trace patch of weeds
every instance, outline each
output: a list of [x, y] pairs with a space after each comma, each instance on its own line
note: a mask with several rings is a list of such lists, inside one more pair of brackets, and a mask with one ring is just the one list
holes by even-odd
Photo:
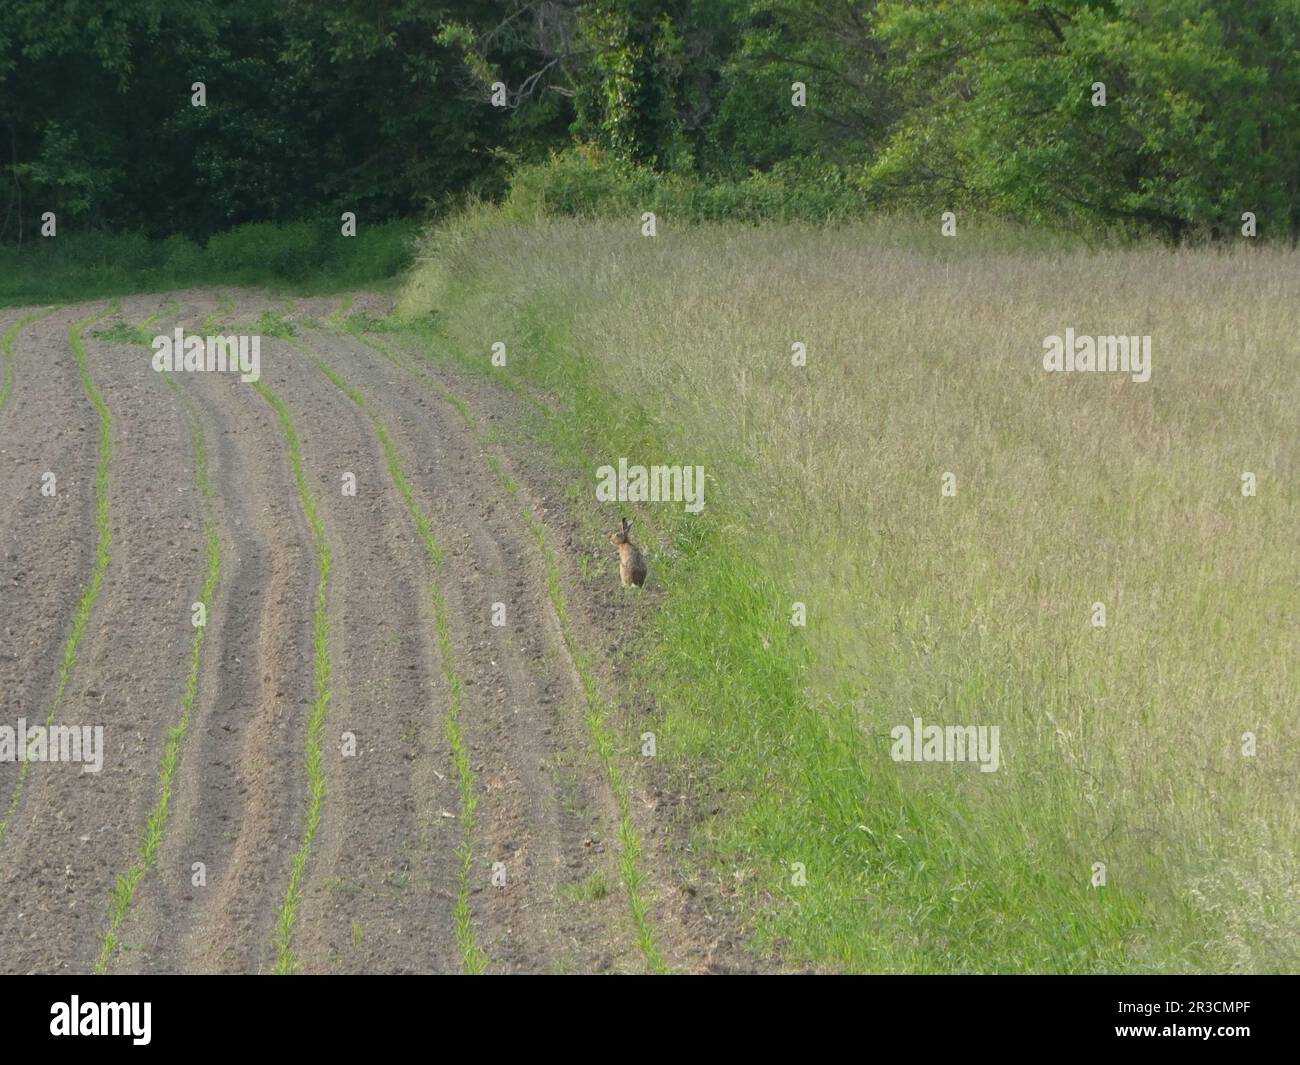
[[581, 816], [585, 811], [584, 807], [582, 790], [577, 772], [572, 767], [565, 765], [557, 765], [553, 771], [553, 778], [562, 807], [566, 813], [576, 816]]
[[605, 870], [597, 870], [588, 876], [580, 880], [560, 885], [558, 892], [561, 898], [569, 902], [592, 902], [607, 898], [610, 893], [610, 886]]
[[288, 338], [297, 336], [297, 328], [295, 323], [276, 310], [265, 310], [254, 325], [254, 331], [261, 335], [276, 338]]
[[149, 346], [152, 342], [152, 337], [143, 327], [130, 324], [120, 319], [107, 328], [93, 332], [95, 338], [112, 343], [127, 345], [140, 345]]
[[385, 875], [384, 880], [385, 885], [401, 890], [409, 886], [411, 879], [411, 873], [408, 865], [403, 865], [400, 869], [394, 870]]
[[346, 327], [348, 331], [370, 333], [395, 333], [403, 330], [408, 327], [393, 317], [386, 317], [376, 316], [364, 311], [360, 311], [351, 313], [346, 320]]

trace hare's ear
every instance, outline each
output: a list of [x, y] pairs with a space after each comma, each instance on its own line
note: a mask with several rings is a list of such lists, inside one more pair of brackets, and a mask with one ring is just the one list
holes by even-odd
[[622, 519], [623, 531], [625, 535], [629, 533], [632, 526], [632, 522], [625, 518]]

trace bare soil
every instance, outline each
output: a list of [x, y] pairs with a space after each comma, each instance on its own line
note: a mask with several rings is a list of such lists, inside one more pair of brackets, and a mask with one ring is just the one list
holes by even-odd
[[[264, 309], [287, 311], [300, 327], [297, 342], [262, 337], [261, 377], [289, 408], [334, 564], [327, 596], [333, 685], [324, 735], [325, 801], [307, 869], [293, 947], [302, 972], [458, 972], [463, 965], [454, 927], [464, 813], [447, 733], [449, 665], [463, 685], [462, 727], [476, 786], [469, 908], [488, 972], [645, 972], [620, 879], [617, 806], [584, 721], [584, 695], [547, 591], [545, 562], [522, 516], [532, 511], [560, 560], [569, 612], [612, 702], [643, 849], [651, 923], [672, 968], [683, 973], [767, 969], [744, 949], [742, 929], [717, 886], [684, 863], [678, 795], [636, 756], [638, 698], [626, 692], [617, 657], [649, 603], [621, 594], [612, 549], [590, 542], [557, 474], [527, 438], [519, 398], [482, 380], [424, 364], [433, 381], [457, 395], [500, 441], [486, 446], [439, 390], [357, 340], [319, 326], [340, 300], [284, 301], [249, 292], [194, 291], [126, 300], [120, 317], [133, 325], [163, 311], [150, 332], [200, 331], [204, 322], [246, 333]], [[70, 764], [33, 763], [0, 852], [0, 972], [90, 972], [101, 949], [116, 881], [136, 861], [158, 790], [160, 753], [180, 716], [204, 566], [204, 509], [197, 489], [191, 423], [203, 429], [223, 571], [205, 632], [196, 702], [175, 775], [168, 825], [153, 868], [141, 879], [110, 971], [267, 973], [275, 962], [275, 927], [308, 810], [306, 730], [313, 694], [316, 555], [278, 417], [268, 402], [235, 374], [178, 373], [179, 395], [150, 366], [151, 350], [94, 337], [113, 317], [85, 330], [91, 372], [113, 416], [112, 555], [57, 721], [105, 726], [105, 766], [97, 775]], [[64, 308], [18, 334], [13, 392], [0, 420], [0, 726], [43, 723], [50, 711], [72, 618], [94, 566], [98, 418], [79, 380], [67, 329], [107, 304]], [[445, 558], [434, 568], [389, 470], [374, 419], [388, 430], [417, 504], [429, 517]], [[441, 660], [430, 592], [435, 579], [446, 602], [452, 660]], [[7, 810], [19, 774], [16, 763], [0, 761], [0, 803]], [[328, 380], [317, 359], [365, 394], [364, 410]], [[509, 493], [488, 465], [489, 452], [521, 486]], [[42, 472], [58, 474], [58, 496], [40, 495]], [[382, 298], [359, 295], [353, 306], [384, 313]]]

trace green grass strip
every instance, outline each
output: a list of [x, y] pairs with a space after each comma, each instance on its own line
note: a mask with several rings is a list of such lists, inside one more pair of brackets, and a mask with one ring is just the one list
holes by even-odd
[[349, 384], [322, 360], [310, 354], [301, 344], [297, 345], [340, 390], [369, 416], [384, 453], [389, 474], [414, 522], [434, 572], [430, 586], [440, 658], [450, 697], [445, 730], [457, 771], [462, 811], [462, 839], [456, 853], [459, 863], [459, 885], [454, 917], [457, 939], [465, 972], [472, 974], [483, 973], [489, 960], [477, 942], [469, 904], [473, 867], [472, 842], [477, 804], [475, 779], [460, 724], [460, 715], [463, 702], [463, 686], [455, 665], [455, 655], [450, 633], [449, 611], [436, 576], [445, 554], [434, 533], [430, 519], [415, 497], [400, 461], [396, 447], [383, 423], [368, 405], [363, 394]]
[[315, 497], [307, 481], [299, 438], [286, 405], [262, 380], [253, 385], [278, 415], [289, 451], [295, 482], [302, 506], [310, 526], [318, 562], [318, 572], [314, 616], [315, 687], [313, 704], [309, 712], [306, 745], [306, 764], [310, 797], [302, 842], [294, 858], [286, 894], [277, 917], [275, 974], [292, 974], [300, 968], [293, 950], [293, 936], [301, 900], [306, 867], [321, 817], [326, 788], [322, 751], [323, 731], [328, 711], [332, 670], [329, 648], [330, 625], [327, 607], [327, 596], [332, 563], [332, 553], [318, 510]]
[[0, 412], [5, 408], [15, 378], [13, 347], [17, 336], [24, 327], [34, 321], [44, 318], [53, 313], [56, 308], [51, 308], [30, 314], [21, 318], [6, 331], [0, 345], [5, 357], [5, 370], [3, 380], [0, 384]]
[[[100, 445], [95, 487], [97, 544], [95, 561], [89, 583], [85, 587], [73, 618], [72, 627], [65, 645], [56, 691], [45, 725], [47, 729], [53, 724], [64, 697], [80, 644], [85, 634], [91, 612], [101, 590], [111, 559], [112, 538], [108, 489], [112, 456], [112, 416], [91, 375], [82, 338], [83, 329], [110, 313], [106, 311], [77, 321], [69, 327], [69, 337], [83, 386], [98, 414], [100, 426]], [[6, 838], [13, 816], [21, 802], [31, 763], [23, 760], [4, 820], [0, 820], [0, 843]]]
[[[120, 942], [119, 934], [141, 880], [154, 864], [168, 823], [174, 779], [184, 739], [188, 731], [198, 691], [199, 675], [206, 625], [196, 626], [191, 646], [190, 665], [179, 721], [169, 730], [160, 765], [158, 799], [146, 823], [144, 838], [136, 861], [127, 873], [119, 878], [110, 907], [108, 928], [94, 970], [96, 974], [106, 973], [109, 962]], [[196, 467], [196, 481], [201, 502], [205, 540], [206, 573], [199, 599], [203, 606], [205, 619], [211, 610], [220, 578], [221, 562], [220, 542], [213, 512], [215, 493], [209, 478], [206, 443], [201, 424], [191, 411], [190, 420]], [[184, 395], [169, 372], [163, 376], [170, 389], [178, 396]]]
[[[574, 631], [565, 602], [559, 564], [545, 537], [545, 529], [525, 506], [522, 514], [541, 552], [547, 571], [548, 593], [560, 622], [563, 639], [580, 677], [586, 704], [585, 721], [619, 809], [620, 871], [641, 950], [651, 971], [662, 974], [670, 971], [655, 937], [643, 891], [646, 878], [640, 867], [641, 842], [632, 820], [629, 792], [620, 767], [615, 744], [610, 734], [608, 708], [600, 693], [589, 658]], [[488, 451], [488, 445], [466, 403], [420, 368], [411, 366], [392, 351], [353, 330], [348, 331], [355, 339], [377, 351], [395, 365], [422, 378], [455, 408], [482, 445], [492, 471], [507, 492], [514, 497], [520, 487]]]

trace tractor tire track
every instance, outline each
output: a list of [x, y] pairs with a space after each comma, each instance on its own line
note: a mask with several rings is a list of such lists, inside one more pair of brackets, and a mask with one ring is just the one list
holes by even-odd
[[[311, 333], [306, 342], [332, 366], [346, 366], [352, 381], [366, 381], [365, 397], [396, 442], [420, 507], [430, 516], [446, 552], [445, 573], [439, 580], [447, 599], [456, 657], [466, 677], [464, 731], [482, 787], [474, 849], [480, 886], [470, 898], [494, 972], [642, 970], [627, 935], [615, 892], [596, 887], [589, 902], [574, 901], [587, 886], [618, 882], [606, 789], [590, 765], [577, 713], [581, 698], [546, 603], [545, 573], [503, 490], [483, 461], [480, 447], [447, 404], [429, 400], [406, 376], [364, 344], [348, 337]], [[492, 626], [493, 603], [504, 603], [506, 625]], [[493, 872], [506, 878], [503, 886], [492, 883]]]
[[265, 381], [252, 382], [258, 393], [272, 406], [278, 418], [291, 463], [298, 499], [311, 531], [316, 580], [312, 619], [313, 641], [313, 676], [312, 699], [306, 718], [305, 764], [308, 795], [300, 841], [291, 863], [287, 887], [276, 918], [273, 972], [283, 975], [293, 974], [300, 967], [294, 950], [294, 937], [308, 863], [324, 811], [327, 782], [323, 761], [323, 735], [332, 694], [331, 621], [329, 606], [333, 565], [333, 549], [320, 517], [317, 496], [309, 482], [299, 437], [288, 407]]
[[[262, 362], [265, 379], [291, 410], [324, 530], [334, 551], [330, 603], [334, 693], [324, 763], [331, 783], [314, 855], [307, 871], [296, 954], [304, 971], [450, 972], [459, 970], [455, 915], [457, 877], [455, 855], [459, 808], [456, 773], [443, 738], [451, 695], [438, 667], [422, 548], [385, 469], [385, 458], [364, 416], [321, 376], [304, 353], [292, 343], [275, 341], [273, 355]], [[344, 758], [339, 746], [345, 732], [355, 735], [357, 754]], [[344, 474], [355, 476], [356, 496], [344, 495]]]
[[[111, 905], [103, 944], [95, 966], [95, 973], [106, 973], [121, 942], [120, 934], [141, 881], [154, 866], [168, 826], [177, 773], [199, 691], [198, 684], [203, 658], [206, 618], [220, 586], [221, 552], [214, 511], [216, 501], [210, 480], [206, 438], [202, 424], [194, 413], [192, 403], [170, 373], [164, 380], [174, 395], [182, 398], [194, 457], [195, 479], [205, 544], [203, 581], [192, 609], [203, 612], [203, 619], [190, 618], [195, 627], [191, 643], [190, 666], [178, 721], [168, 732], [160, 763], [156, 806], [151, 810], [137, 857], [131, 868], [119, 876]], [[163, 315], [158, 310], [145, 322], [150, 323]]]
[[[95, 562], [72, 617], [72, 621], [63, 649], [54, 692], [44, 719], [36, 718], [38, 730], [46, 730], [58, 720], [76, 659], [111, 560], [111, 513], [108, 489], [113, 450], [113, 430], [111, 414], [88, 369], [83, 334], [86, 327], [104, 317], [107, 312], [99, 312], [74, 322], [68, 328], [68, 338], [83, 389], [96, 411], [98, 427], [98, 449], [94, 489]], [[9, 841], [14, 822], [27, 795], [32, 766], [44, 762], [44, 756], [35, 752], [30, 759], [25, 751], [17, 756], [17, 771], [7, 804], [0, 808], [0, 845]], [[42, 496], [48, 483], [51, 498], [57, 494], [56, 476], [47, 482], [47, 475], [42, 474]], [[19, 742], [26, 745], [25, 731]], [[9, 876], [13, 876], [11, 861]], [[9, 852], [15, 850], [11, 842]]]
[[[158, 851], [157, 874], [142, 884], [122, 938], [134, 948], [122, 954], [115, 971], [229, 973], [270, 971], [275, 959], [270, 947], [284, 882], [288, 879], [307, 794], [302, 758], [312, 687], [312, 621], [308, 589], [315, 587], [310, 529], [300, 507], [275, 410], [235, 375], [177, 374], [177, 385], [190, 396], [207, 438], [223, 573], [210, 611], [193, 718], [174, 792], [172, 824]], [[178, 324], [193, 333], [229, 303], [224, 294], [183, 292]]]
[[[98, 419], [80, 380], [68, 343], [68, 331], [87, 309], [69, 308], [32, 323], [13, 338], [7, 363], [15, 368], [15, 381], [0, 424], [0, 498], [8, 502], [0, 511], [0, 713], [4, 724], [16, 728], [20, 718], [35, 724], [43, 723], [55, 699], [61, 663], [79, 596], [90, 581], [95, 562], [95, 508], [94, 485], [98, 451]], [[0, 759], [0, 818], [6, 819], [5, 837], [11, 831], [9, 807], [20, 791], [21, 764]], [[55, 474], [55, 495], [42, 495], [43, 475]], [[18, 971], [11, 950], [0, 961], [6, 971]], [[0, 879], [7, 865], [6, 844], [0, 840]]]

